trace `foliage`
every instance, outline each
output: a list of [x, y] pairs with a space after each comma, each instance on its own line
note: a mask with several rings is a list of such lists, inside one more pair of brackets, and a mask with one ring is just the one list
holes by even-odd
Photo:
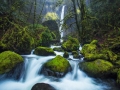
[[51, 45], [51, 41], [52, 41], [54, 37], [52, 37], [52, 35], [50, 31], [51, 30], [45, 30], [41, 33], [40, 38], [40, 44], [43, 46], [50, 46]]
[[23, 62], [23, 58], [19, 55], [14, 52], [9, 51], [5, 51], [5, 52], [0, 53], [0, 74], [3, 74], [10, 71], [12, 69], [18, 64], [22, 62]]
[[53, 12], [49, 12], [44, 16], [46, 17], [44, 17], [46, 21], [49, 20], [58, 20], [59, 18], [57, 14]]
[[8, 50], [14, 51], [21, 54], [25, 53], [23, 54], [29, 53], [30, 53], [30, 52], [33, 48], [34, 40], [30, 35], [28, 32], [27, 28], [25, 27], [19, 27], [19, 25], [16, 25], [15, 27], [8, 30], [2, 38], [1, 41], [6, 47], [7, 51]]

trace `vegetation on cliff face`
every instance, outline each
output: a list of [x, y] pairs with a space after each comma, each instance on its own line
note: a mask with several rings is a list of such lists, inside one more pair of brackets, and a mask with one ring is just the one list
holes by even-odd
[[21, 56], [14, 52], [9, 51], [5, 51], [5, 52], [0, 53], [0, 74], [3, 74], [10, 71], [11, 70], [16, 66], [18, 66], [16, 65], [23, 62], [23, 58]]

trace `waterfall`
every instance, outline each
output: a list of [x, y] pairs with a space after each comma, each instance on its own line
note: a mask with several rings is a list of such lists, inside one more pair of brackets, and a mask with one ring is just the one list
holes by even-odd
[[63, 42], [62, 37], [63, 39], [63, 31], [62, 27], [64, 22], [64, 14], [65, 10], [65, 6], [66, 5], [62, 6], [62, 10], [60, 18], [60, 25], [59, 30], [61, 37], [60, 43], [61, 42]]
[[[71, 60], [67, 60], [69, 61], [72, 68], [72, 71], [67, 73], [64, 78], [59, 78], [59, 80], [58, 81], [54, 80], [52, 80], [41, 74], [39, 74], [39, 72], [42, 68], [42, 65], [49, 60], [53, 59], [56, 56], [39, 56], [32, 54], [28, 55], [21, 55], [24, 57], [25, 63], [24, 61], [25, 69], [26, 70], [23, 70], [24, 73], [22, 77], [21, 76], [21, 80], [17, 81], [14, 80], [10, 78], [11, 79], [5, 79], [1, 81], [0, 82], [0, 90], [31, 90], [32, 86], [36, 84], [37, 83], [45, 83], [49, 84], [55, 88], [57, 90], [113, 90], [111, 89], [106, 85], [106, 84], [102, 82], [103, 83], [99, 82], [99, 83], [94, 80], [94, 79], [87, 76], [84, 72], [80, 70], [78, 66], [79, 62], [81, 62], [82, 58], [80, 59], [76, 59], [72, 58], [72, 55], [69, 56], [73, 59]], [[57, 52], [56, 50], [56, 54], [59, 55], [63, 56], [63, 52]], [[55, 46], [51, 46], [52, 49]], [[114, 90], [116, 89], [112, 89]]]

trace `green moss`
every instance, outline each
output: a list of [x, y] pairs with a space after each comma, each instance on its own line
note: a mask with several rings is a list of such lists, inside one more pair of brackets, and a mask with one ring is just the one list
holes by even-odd
[[98, 59], [102, 59], [107, 60], [109, 58], [103, 54], [93, 54], [89, 53], [91, 54], [85, 54], [84, 58], [89, 61], [95, 60]]
[[79, 52], [84, 55], [89, 53], [96, 54], [97, 52], [97, 46], [94, 44], [86, 44], [81, 48], [83, 49]]
[[64, 58], [61, 56], [59, 55], [57, 56], [53, 59], [49, 61], [46, 63], [45, 62], [45, 67], [46, 67], [55, 72], [67, 72], [69, 67], [70, 67], [70, 65], [68, 61]]
[[115, 62], [119, 67], [120, 65], [120, 60], [119, 60]]
[[97, 40], [93, 40], [90, 44], [96, 44], [97, 46], [98, 42]]
[[54, 51], [53, 50], [53, 49], [47, 47], [43, 47], [39, 46], [41, 47], [37, 47], [34, 52], [36, 55], [46, 56], [51, 55], [55, 55]]
[[102, 50], [101, 54], [102, 53], [107, 57], [109, 58], [106, 60], [111, 60], [109, 61], [114, 62], [117, 60], [117, 54], [116, 54], [113, 52], [107, 49], [106, 49]]
[[2, 38], [1, 41], [6, 47], [7, 51], [8, 50], [14, 51], [20, 54], [24, 54], [22, 53], [26, 54], [30, 53], [31, 49], [32, 50], [34, 42], [34, 40], [30, 35], [28, 32], [26, 26], [25, 28], [21, 28], [15, 27], [11, 29], [6, 32]]
[[68, 52], [64, 52], [63, 56], [64, 58], [68, 58], [69, 57], [69, 53]]
[[56, 13], [52, 12], [48, 12], [45, 16], [45, 19], [48, 20], [57, 20], [58, 19], [58, 15]]
[[117, 59], [117, 55], [108, 49], [107, 48], [103, 49], [101, 49], [97, 47], [97, 42], [98, 44], [97, 40], [93, 40], [90, 44], [86, 44], [83, 46], [81, 51], [79, 52], [84, 55], [85, 59], [89, 61], [90, 60], [102, 59], [111, 61], [112, 62], [116, 61]]
[[73, 58], [77, 58], [75, 59], [79, 58], [79, 54], [78, 51], [72, 51]]
[[13, 68], [19, 63], [23, 62], [23, 58], [19, 55], [13, 52], [9, 51], [5, 51], [5, 52], [0, 53], [0, 74], [2, 74], [8, 72]]
[[52, 39], [53, 40], [52, 34], [51, 34], [50, 30], [46, 30], [42, 32], [40, 36], [40, 45], [45, 46], [50, 46], [51, 44]]
[[62, 48], [66, 51], [75, 51], [79, 49], [79, 41], [75, 38], [69, 38], [67, 41], [62, 44]]
[[55, 51], [62, 52], [64, 50], [60, 47], [56, 47], [52, 49]]
[[113, 66], [110, 62], [100, 59], [97, 59], [97, 60], [90, 62], [84, 62], [80, 64], [80, 68], [81, 67], [87, 72], [94, 75], [105, 74], [103, 73], [109, 72], [110, 69], [114, 67]]

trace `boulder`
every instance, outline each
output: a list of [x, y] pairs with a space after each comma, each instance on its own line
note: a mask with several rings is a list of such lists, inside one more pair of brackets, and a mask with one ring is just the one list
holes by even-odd
[[61, 47], [66, 51], [70, 52], [74, 51], [79, 50], [79, 41], [75, 38], [70, 38], [65, 42], [63, 43]]
[[48, 84], [44, 83], [36, 83], [32, 88], [31, 90], [55, 90], [55, 88]]
[[55, 51], [62, 52], [64, 50], [60, 47], [54, 47], [53, 50]]
[[3, 36], [1, 40], [2, 45], [0, 46], [4, 46], [1, 48], [8, 50], [13, 51], [20, 54], [29, 54], [33, 48], [34, 40], [30, 35], [30, 34], [25, 26], [24, 28], [15, 27], [9, 30], [7, 30], [7, 31]]
[[78, 51], [72, 51], [73, 58], [79, 59], [80, 57]]
[[52, 33], [53, 31], [56, 36], [56, 38], [59, 42], [60, 39], [60, 37], [59, 28], [57, 22], [54, 20], [50, 20], [43, 22], [42, 25], [48, 27], [48, 28]]
[[54, 51], [53, 50], [53, 49], [46, 47], [45, 47], [40, 46], [36, 48], [34, 52], [34, 54], [38, 55], [43, 56], [55, 55]]
[[117, 60], [117, 55], [113, 52], [106, 48], [105, 49], [101, 48], [103, 49], [99, 48], [98, 49], [98, 45], [96, 40], [93, 40], [90, 44], [86, 44], [83, 46], [81, 51], [80, 52], [84, 57], [85, 60], [89, 61], [93, 61], [97, 59], [102, 59], [107, 60], [113, 62]]
[[21, 56], [14, 52], [10, 51], [5, 51], [1, 53], [0, 54], [0, 74], [3, 74], [8, 72], [13, 69], [17, 64], [18, 66], [18, 64], [23, 62], [23, 58]]
[[63, 77], [67, 72], [71, 70], [71, 68], [70, 64], [66, 59], [59, 55], [54, 58], [55, 59], [50, 60], [43, 65], [42, 72], [44, 75], [56, 77]]
[[97, 59], [97, 60], [90, 62], [84, 62], [80, 63], [79, 67], [80, 66], [81, 69], [82, 67], [82, 71], [83, 70], [89, 74], [89, 75], [99, 77], [107, 75], [111, 72], [110, 71], [113, 67], [112, 63], [109, 62], [101, 59]]
[[64, 58], [69, 58], [69, 53], [65, 51], [63, 55]]

